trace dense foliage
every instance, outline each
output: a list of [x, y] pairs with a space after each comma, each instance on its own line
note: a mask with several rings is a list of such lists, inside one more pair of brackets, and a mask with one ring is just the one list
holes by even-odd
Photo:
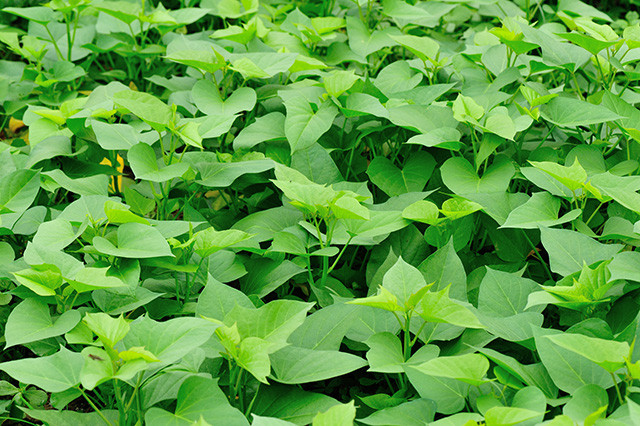
[[0, 419], [21, 424], [78, 425], [353, 425], [596, 425], [640, 425], [640, 266], [640, 91], [640, 16], [625, 2], [610, 2], [610, 15], [582, 1], [490, 0], [326, 0], [322, 1], [256, 0], [53, 0], [48, 3], [15, 0], [2, 10], [0, 25], [0, 337]]

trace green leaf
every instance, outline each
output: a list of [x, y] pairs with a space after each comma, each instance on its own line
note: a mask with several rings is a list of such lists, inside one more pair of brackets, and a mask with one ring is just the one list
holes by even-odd
[[71, 179], [62, 170], [53, 170], [40, 174], [44, 179], [43, 188], [53, 189], [53, 187], [61, 187], [71, 192], [81, 195], [102, 195], [106, 196], [108, 192], [109, 178], [107, 175], [98, 175]]
[[449, 292], [450, 286], [436, 292], [429, 292], [425, 293], [420, 302], [420, 309], [416, 312], [426, 321], [450, 324], [468, 328], [484, 328], [473, 313], [467, 308], [449, 298]]
[[103, 237], [94, 237], [93, 244], [96, 250], [103, 254], [111, 256], [127, 258], [150, 258], [168, 256], [173, 256], [170, 247], [166, 240], [156, 228], [138, 223], [126, 223], [119, 226], [117, 232], [117, 246], [109, 240]]
[[335, 97], [338, 97], [351, 88], [359, 78], [353, 71], [335, 70], [323, 77], [324, 86], [328, 94]]
[[404, 371], [402, 366], [405, 361], [402, 349], [402, 344], [396, 335], [388, 332], [376, 333], [364, 342], [371, 349], [365, 354], [370, 367], [367, 371], [383, 373], [401, 373]]
[[461, 94], [460, 93], [453, 103], [452, 108], [455, 119], [461, 122], [465, 122], [476, 123], [485, 114], [484, 108], [476, 102], [473, 98]]
[[65, 312], [54, 320], [51, 316], [49, 306], [44, 302], [33, 298], [25, 300], [13, 308], [6, 321], [5, 330], [5, 338], [6, 344], [5, 349], [9, 347], [34, 342], [61, 335], [69, 331], [75, 327], [80, 320], [80, 315], [78, 311], [72, 310]]
[[118, 106], [132, 113], [151, 126], [158, 131], [163, 131], [172, 124], [172, 114], [171, 110], [168, 106], [153, 95], [143, 92], [139, 92], [131, 90], [124, 90], [116, 93], [112, 95], [113, 102]]
[[533, 193], [531, 198], [524, 204], [517, 207], [510, 213], [502, 227], [507, 228], [535, 229], [540, 226], [545, 227], [550, 227], [572, 221], [578, 218], [581, 213], [581, 209], [576, 209], [569, 212], [560, 217], [558, 215], [561, 204], [561, 200], [546, 192]]
[[229, 312], [237, 305], [249, 309], [253, 308], [254, 306], [248, 297], [243, 293], [228, 285], [224, 284], [213, 278], [209, 277], [207, 284], [199, 296], [196, 308], [196, 316], [202, 316], [222, 321]]
[[617, 41], [607, 41], [599, 40], [589, 36], [575, 32], [570, 33], [558, 34], [562, 38], [566, 39], [590, 52], [593, 56], [598, 55], [599, 52], [613, 45], [617, 44]]
[[251, 238], [251, 235], [239, 230], [229, 230], [217, 231], [213, 228], [208, 228], [193, 234], [194, 243], [193, 247], [195, 252], [202, 258], [206, 258], [220, 250], [230, 247], [248, 239]]
[[295, 346], [300, 347], [317, 350], [338, 350], [346, 333], [352, 329], [353, 322], [358, 316], [360, 308], [341, 303], [334, 303], [315, 312], [311, 315], [305, 318], [303, 324], [294, 331], [289, 337], [288, 342]]
[[167, 166], [159, 167], [154, 149], [150, 146], [144, 143], [139, 143], [129, 149], [127, 157], [131, 168], [135, 174], [136, 178], [153, 182], [164, 182], [182, 176], [189, 168], [188, 164], [184, 163], [175, 163]]
[[517, 130], [514, 122], [508, 114], [501, 112], [494, 112], [495, 110], [488, 113], [482, 128], [487, 131], [507, 139], [513, 140]]
[[60, 270], [57, 266], [48, 264], [42, 264], [40, 265], [34, 265], [29, 269], [22, 270], [14, 272], [13, 274], [18, 282], [31, 290], [40, 296], [52, 296], [56, 294], [55, 290], [63, 284], [62, 277]]
[[72, 352], [63, 347], [56, 353], [49, 356], [22, 359], [0, 363], [0, 369], [16, 380], [25, 383], [34, 385], [48, 392], [62, 392], [76, 386], [80, 383], [80, 373], [83, 363], [83, 358], [80, 353]]
[[318, 413], [313, 419], [312, 426], [353, 426], [356, 413], [356, 409], [353, 401], [346, 404], [339, 404], [322, 413]]
[[[539, 329], [539, 334], [535, 336], [535, 344], [541, 360], [550, 377], [558, 388], [572, 395], [579, 388], [588, 384], [594, 384], [607, 389], [613, 385], [612, 378], [609, 372], [597, 365], [593, 362], [579, 355], [572, 351], [557, 345], [553, 341], [542, 334], [543, 330]], [[549, 334], [557, 334], [557, 332]]]
[[248, 421], [240, 411], [230, 405], [227, 398], [218, 386], [217, 380], [198, 376], [193, 376], [186, 379], [180, 387], [177, 397], [177, 405], [174, 413], [155, 407], [148, 410], [145, 415], [145, 423], [161, 426], [170, 426], [192, 425], [201, 418], [211, 424], [223, 423], [230, 426], [240, 426], [249, 425]]
[[263, 388], [260, 397], [255, 402], [253, 413], [263, 416], [270, 416], [301, 425], [305, 425], [310, 424], [317, 413], [322, 412], [339, 403], [338, 401], [328, 396], [322, 394], [305, 391], [296, 386], [286, 386], [273, 384], [268, 387]]
[[428, 37], [423, 36], [421, 37], [410, 35], [391, 35], [390, 38], [407, 49], [417, 57], [424, 62], [428, 60], [436, 60], [436, 59], [440, 46], [436, 41]]
[[459, 380], [466, 383], [477, 386], [487, 382], [485, 378], [487, 372], [489, 368], [489, 361], [483, 355], [477, 354], [465, 354], [465, 355], [442, 357], [432, 359], [422, 364], [411, 367], [421, 372], [432, 376], [448, 378]]
[[586, 126], [625, 118], [600, 105], [596, 105], [570, 97], [559, 96], [553, 99], [546, 104], [540, 107], [542, 117], [559, 126], [564, 127]]
[[529, 294], [538, 289], [539, 287], [535, 281], [521, 277], [515, 274], [488, 268], [481, 282], [478, 297], [478, 310], [493, 316], [506, 317], [518, 314], [524, 311], [526, 307]]
[[256, 295], [263, 297], [275, 290], [295, 276], [304, 272], [305, 269], [294, 263], [288, 260], [280, 262], [267, 259], [256, 259], [251, 266], [247, 275], [241, 279], [241, 288], [243, 292], [249, 295]]
[[291, 148], [292, 153], [308, 148], [312, 145], [325, 133], [329, 130], [338, 112], [338, 110], [332, 102], [326, 101], [320, 105], [315, 113], [310, 103], [303, 96], [289, 96], [284, 97], [284, 103], [287, 113], [285, 120], [285, 134]]
[[563, 413], [569, 417], [574, 421], [580, 423], [584, 423], [586, 419], [595, 413], [601, 414], [595, 418], [604, 417], [606, 413], [601, 412], [602, 407], [607, 408], [609, 404], [609, 397], [604, 389], [596, 385], [590, 384], [577, 389], [572, 396], [570, 401], [565, 404], [563, 408]]
[[234, 307], [227, 315], [224, 320], [225, 324], [230, 325], [237, 324], [238, 330], [240, 334], [243, 338], [250, 337], [258, 337], [272, 343], [274, 348], [284, 347], [290, 334], [303, 323], [307, 313], [313, 305], [312, 303], [306, 303], [290, 300], [275, 300], [257, 309], [249, 309], [238, 306]]
[[572, 192], [583, 187], [587, 179], [587, 173], [576, 157], [576, 159], [571, 166], [565, 166], [552, 162], [530, 162], [533, 166], [545, 172], [568, 188]]
[[[394, 32], [388, 30], [386, 31], [370, 31], [365, 23], [359, 17], [353, 16], [347, 16], [346, 19], [348, 42], [350, 48], [357, 55], [363, 58], [385, 47], [397, 44], [388, 36]], [[400, 34], [398, 30], [397, 34]]]
[[[89, 426], [102, 426], [105, 424], [103, 419], [97, 412], [85, 413], [67, 410], [61, 411], [47, 409], [43, 410], [29, 409], [24, 407], [19, 408], [30, 417], [44, 422], [47, 424], [54, 424], [58, 426], [74, 426], [78, 425]], [[103, 409], [100, 413], [113, 424], [117, 423], [118, 419], [118, 410]]]
[[28, 209], [35, 199], [40, 189], [40, 177], [38, 172], [34, 170], [21, 169], [4, 176], [0, 181], [0, 213], [7, 212], [21, 213]]
[[402, 216], [407, 219], [432, 225], [436, 225], [439, 221], [438, 217], [440, 212], [437, 205], [427, 200], [420, 200], [405, 208], [402, 213]]
[[258, 160], [252, 160], [228, 163], [214, 162], [199, 162], [195, 166], [201, 177], [196, 181], [203, 186], [218, 188], [225, 188], [231, 185], [235, 180], [244, 175], [249, 174], [261, 173], [274, 168], [275, 164], [271, 159], [260, 159]]
[[239, 88], [232, 92], [226, 100], [222, 100], [219, 90], [213, 82], [204, 79], [198, 81], [193, 87], [191, 94], [193, 100], [198, 109], [206, 115], [218, 115], [231, 116], [244, 111], [249, 111], [255, 106], [256, 100], [256, 94], [253, 89], [246, 87]]
[[550, 267], [552, 271], [561, 275], [566, 276], [582, 269], [583, 264], [591, 265], [596, 262], [609, 259], [622, 249], [622, 246], [618, 244], [602, 244], [587, 236], [575, 231], [561, 229], [541, 228], [541, 235], [542, 244], [549, 255]]
[[232, 55], [230, 59], [231, 63], [230, 68], [242, 74], [245, 79], [252, 78], [268, 78], [282, 72], [286, 72], [294, 63], [298, 55], [292, 53], [256, 52], [254, 53], [244, 53]]
[[66, 279], [71, 287], [79, 293], [101, 289], [123, 287], [127, 285], [121, 280], [114, 276], [107, 276], [108, 268], [85, 267], [79, 270], [73, 279], [67, 278]]
[[435, 403], [431, 400], [420, 398], [392, 407], [382, 409], [362, 419], [358, 419], [358, 422], [373, 426], [406, 425], [412, 424], [419, 425], [426, 425], [431, 423], [434, 419], [436, 408]]
[[202, 345], [210, 339], [217, 326], [209, 321], [202, 319], [190, 317], [175, 318], [161, 322], [154, 321], [145, 316], [137, 319], [130, 323], [130, 330], [122, 342], [125, 348], [138, 347], [143, 347], [157, 357], [163, 363], [170, 363], [175, 362]]
[[90, 123], [95, 134], [98, 143], [104, 150], [127, 150], [139, 143], [141, 136], [131, 125], [125, 124], [108, 124], [96, 120]]
[[130, 330], [130, 326], [128, 321], [124, 319], [122, 315], [117, 318], [113, 318], [109, 315], [104, 313], [87, 313], [83, 319], [83, 321], [87, 326], [102, 342], [105, 347], [112, 348], [127, 335]]
[[610, 197], [625, 207], [635, 212], [640, 214], [640, 194], [636, 191], [640, 190], [640, 186], [637, 179], [633, 177], [626, 177], [616, 176], [608, 172], [593, 176], [590, 182], [594, 187], [601, 191], [603, 195]]
[[541, 414], [539, 412], [523, 408], [513, 407], [491, 407], [485, 414], [485, 423], [497, 426], [510, 426], [520, 424], [523, 422], [536, 418]]
[[462, 381], [430, 375], [424, 373], [414, 366], [407, 366], [405, 371], [409, 380], [422, 398], [433, 400], [436, 404], [436, 410], [438, 413], [449, 414], [457, 413], [464, 408], [466, 398], [469, 392], [470, 385]]
[[50, 22], [55, 20], [58, 14], [51, 8], [47, 7], [5, 7], [1, 10], [4, 12], [19, 16], [42, 25], [46, 25]]
[[326, 351], [314, 350], [290, 346], [286, 346], [270, 355], [275, 380], [281, 383], [288, 384], [299, 384], [319, 381], [343, 375], [349, 373], [368, 364], [360, 357], [347, 353], [335, 351]]
[[461, 157], [454, 157], [449, 159], [441, 166], [440, 171], [444, 184], [452, 191], [458, 195], [478, 193], [490, 193], [505, 192], [508, 188], [511, 179], [515, 172], [515, 168], [510, 161], [504, 159], [504, 157], [498, 157], [490, 167], [479, 177], [474, 168], [468, 161]]
[[369, 220], [370, 216], [369, 209], [365, 208], [355, 197], [345, 195], [340, 197], [331, 204], [331, 208], [336, 218], [341, 219], [354, 219]]
[[630, 355], [630, 349], [628, 343], [602, 339], [574, 333], [563, 333], [561, 334], [545, 336], [545, 338], [551, 340], [554, 344], [584, 357], [612, 373], [624, 366], [625, 362], [624, 358]]
[[262, 142], [281, 139], [285, 139], [285, 116], [278, 112], [271, 112], [260, 117], [239, 132], [233, 142], [233, 146], [235, 150], [242, 149], [249, 149]]
[[135, 222], [140, 223], [147, 225], [151, 225], [148, 220], [137, 215], [133, 213], [129, 210], [129, 206], [110, 200], [105, 203], [105, 213], [109, 222], [116, 224]]
[[425, 152], [418, 152], [410, 157], [402, 169], [395, 166], [392, 161], [382, 156], [375, 157], [367, 169], [367, 173], [372, 182], [382, 190], [389, 196], [397, 196], [405, 193], [422, 191], [427, 183], [436, 165], [434, 158], [429, 154]]
[[460, 300], [467, 300], [467, 278], [463, 264], [457, 254], [453, 244], [453, 239], [432, 254], [417, 267], [422, 273], [427, 283], [435, 283], [431, 289], [432, 291], [436, 291], [444, 289], [450, 286], [449, 294], [455, 299]]

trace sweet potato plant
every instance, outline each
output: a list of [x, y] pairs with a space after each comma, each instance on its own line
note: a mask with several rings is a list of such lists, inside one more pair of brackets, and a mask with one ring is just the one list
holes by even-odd
[[640, 182], [640, 18], [632, 1], [602, 2], [600, 9], [578, 0], [55, 0], [2, 3], [0, 30], [0, 421], [13, 425], [210, 426], [359, 425], [616, 426], [640, 424]]

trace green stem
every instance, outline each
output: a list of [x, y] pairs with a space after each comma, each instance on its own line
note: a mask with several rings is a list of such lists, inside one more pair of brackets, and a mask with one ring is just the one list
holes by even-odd
[[256, 399], [260, 389], [260, 382], [258, 382], [258, 385], [255, 392], [253, 397], [246, 410], [245, 411], [245, 415], [248, 419], [250, 417], [251, 411]]
[[113, 384], [114, 392], [116, 399], [119, 415], [119, 426], [126, 426], [126, 411], [123, 405], [123, 398], [118, 379], [114, 379]]
[[538, 259], [542, 265], [549, 278], [549, 279], [553, 281], [553, 277], [546, 263], [542, 258], [537, 249], [533, 243], [526, 234], [524, 230], [521, 230], [525, 238], [532, 248], [533, 251]]
[[612, 378], [616, 392], [620, 405], [622, 405], [624, 404], [624, 400], [622, 396], [614, 373], [612, 372], [610, 372], [610, 374]]
[[585, 223], [585, 225], [589, 226], [588, 225], [593, 218], [599, 210], [600, 208], [604, 203], [605, 202], [600, 202], [600, 203], [598, 206], [590, 216]]
[[0, 420], [4, 421], [5, 420], [14, 421], [12, 422], [17, 422], [17, 424], [26, 424], [30, 425], [37, 426], [36, 424], [23, 419], [21, 419], [10, 417], [4, 416], [0, 416]]
[[404, 360], [406, 361], [410, 358], [411, 354], [411, 346], [410, 331], [411, 311], [405, 315], [405, 327], [403, 333], [404, 342], [403, 349]]
[[58, 45], [48, 27], [48, 25], [44, 25], [45, 28], [47, 32], [50, 37], [56, 51], [60, 59], [60, 60], [64, 60], [64, 58], [60, 50]]
[[98, 408], [94, 403], [86, 394], [82, 389], [78, 387], [77, 389], [79, 390], [84, 398], [98, 415], [99, 415], [106, 424], [110, 426], [114, 426], [112, 424], [104, 415]]

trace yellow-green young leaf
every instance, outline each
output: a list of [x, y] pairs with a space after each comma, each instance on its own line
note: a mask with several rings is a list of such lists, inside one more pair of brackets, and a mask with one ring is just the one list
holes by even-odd
[[154, 354], [144, 348], [144, 347], [139, 346], [135, 347], [132, 347], [126, 350], [119, 352], [119, 357], [125, 361], [128, 361], [136, 359], [141, 359], [148, 362], [158, 362], [160, 361]]
[[317, 414], [314, 418], [312, 424], [314, 426], [353, 426], [356, 412], [354, 401], [348, 402], [350, 403], [336, 405], [324, 412]]
[[119, 224], [132, 222], [141, 223], [146, 225], [150, 225], [148, 220], [133, 213], [129, 209], [129, 207], [121, 203], [111, 200], [106, 201], [104, 206], [104, 210], [110, 223]]
[[405, 219], [407, 219], [432, 225], [436, 225], [439, 221], [438, 217], [439, 215], [439, 209], [435, 204], [427, 200], [419, 200], [419, 201], [412, 203], [403, 210], [402, 215]]
[[436, 60], [440, 46], [435, 40], [425, 36], [420, 37], [411, 35], [391, 35], [390, 37], [415, 55], [423, 61], [432, 60]]
[[355, 219], [370, 220], [370, 215], [369, 210], [353, 197], [349, 196], [342, 196], [332, 203], [331, 208], [337, 219]]
[[107, 314], [99, 312], [101, 313], [87, 313], [84, 318], [83, 321], [102, 342], [106, 347], [111, 348], [128, 334], [130, 327], [129, 323], [121, 314], [118, 318], [114, 318]]
[[631, 49], [640, 47], [640, 25], [636, 24], [635, 25], [631, 25], [625, 28], [623, 32], [623, 37], [627, 45]]
[[597, 364], [608, 371], [612, 373], [625, 365], [625, 358], [629, 356], [630, 352], [630, 348], [628, 342], [621, 342], [597, 338], [575, 333], [566, 333], [544, 336], [555, 344], [582, 356]]
[[346, 303], [353, 304], [373, 307], [393, 312], [396, 311], [403, 311], [403, 307], [399, 305], [397, 298], [391, 293], [383, 287], [381, 286], [378, 291], [378, 294], [369, 297], [356, 299]]
[[354, 71], [336, 70], [326, 75], [323, 79], [325, 88], [328, 94], [332, 96], [337, 97], [341, 95], [353, 86], [359, 78]]
[[202, 149], [202, 137], [199, 132], [200, 125], [194, 122], [190, 121], [183, 124], [181, 124], [177, 130], [177, 133], [180, 138], [187, 145]]
[[453, 220], [466, 216], [482, 209], [482, 207], [480, 204], [461, 198], [455, 197], [444, 201], [440, 210], [441, 213], [447, 217]]
[[596, 39], [609, 42], [613, 41], [617, 41], [619, 37], [616, 33], [610, 26], [606, 24], [602, 25], [594, 23], [590, 18], [583, 17], [577, 17], [574, 21], [578, 28], [584, 31], [588, 34]]
[[489, 381], [485, 377], [489, 367], [489, 362], [487, 358], [482, 355], [470, 353], [464, 355], [440, 357], [432, 359], [424, 363], [412, 367], [423, 373], [433, 376], [459, 380], [472, 385], [478, 386]]
[[56, 294], [55, 290], [63, 284], [61, 273], [57, 266], [48, 264], [43, 264], [39, 265], [33, 265], [30, 269], [26, 269], [13, 273], [17, 281], [40, 296], [52, 296]]
[[213, 228], [208, 228], [198, 232], [194, 236], [194, 250], [200, 257], [205, 258], [218, 251], [232, 246], [248, 239], [253, 235], [237, 230], [229, 230], [217, 231]]
[[491, 133], [493, 133], [504, 138], [513, 140], [516, 132], [515, 124], [509, 115], [502, 113], [489, 113], [483, 126], [482, 125], [483, 129]]
[[66, 277], [66, 279], [72, 288], [79, 293], [100, 289], [122, 287], [127, 286], [121, 279], [114, 276], [106, 276], [110, 268], [84, 267], [78, 271], [72, 279], [70, 277]]
[[144, 92], [138, 92], [131, 90], [127, 90], [115, 93], [112, 97], [115, 104], [137, 116], [158, 131], [162, 131], [171, 125], [172, 118], [171, 108], [154, 96]]
[[571, 166], [565, 166], [551, 162], [543, 162], [529, 161], [534, 167], [543, 171], [551, 176], [572, 191], [575, 191], [583, 186], [587, 178], [587, 173], [576, 158]]
[[473, 98], [460, 94], [454, 101], [452, 108], [454, 117], [457, 121], [475, 123], [484, 115], [484, 108], [476, 102]]
[[[222, 325], [215, 330], [215, 335], [220, 341], [223, 346], [232, 357], [237, 358], [239, 350], [239, 345], [242, 339], [239, 333], [237, 325], [235, 323], [231, 326], [226, 326]], [[218, 321], [208, 318], [207, 319], [215, 323]]]
[[497, 406], [489, 409], [485, 414], [485, 421], [487, 425], [496, 426], [513, 426], [540, 416], [541, 412], [534, 411], [529, 409], [516, 407], [503, 407]]
[[427, 292], [423, 297], [420, 304], [420, 309], [416, 312], [426, 321], [450, 324], [468, 328], [484, 328], [475, 315], [467, 308], [463, 306], [449, 297], [449, 293], [450, 285], [445, 288], [436, 292]]
[[251, 373], [257, 380], [268, 385], [266, 378], [270, 373], [271, 367], [269, 355], [272, 344], [262, 339], [255, 337], [249, 337], [242, 340], [240, 344], [238, 354], [236, 360], [239, 366]]
[[399, 304], [403, 307], [405, 312], [412, 310], [417, 302], [414, 295], [424, 292], [425, 287], [428, 287], [423, 275], [418, 269], [409, 264], [399, 257], [395, 264], [387, 271], [383, 277], [383, 288], [387, 290], [397, 298]]

